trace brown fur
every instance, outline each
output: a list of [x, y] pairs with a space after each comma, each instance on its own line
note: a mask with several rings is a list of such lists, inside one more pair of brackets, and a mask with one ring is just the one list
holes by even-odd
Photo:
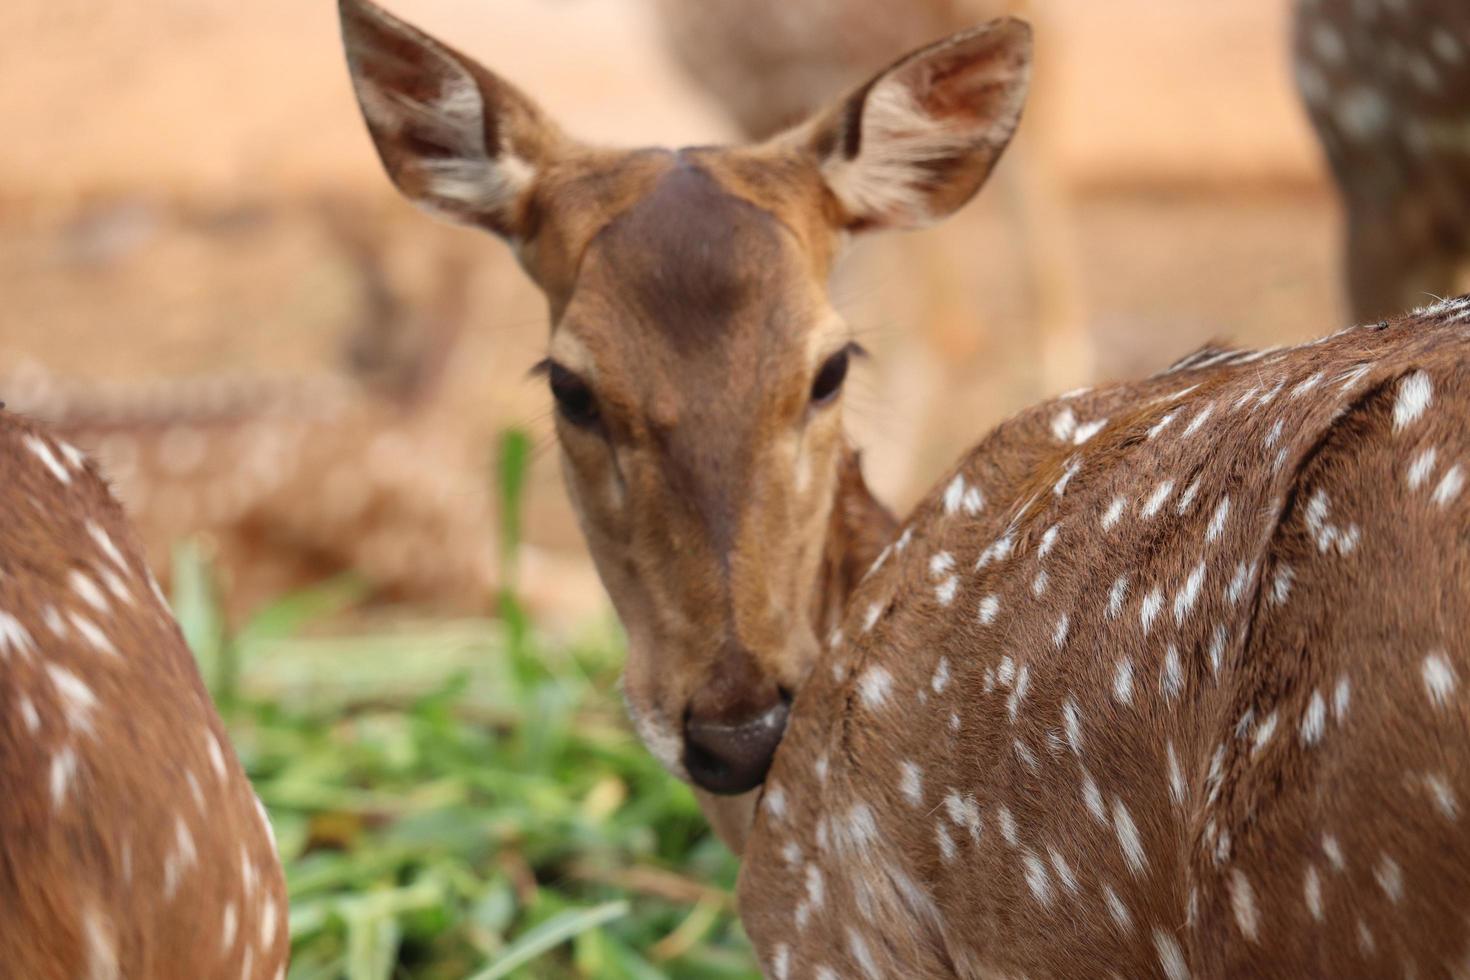
[[[1415, 315], [1268, 355], [1218, 353], [1145, 382], [1116, 385], [1035, 407], [995, 430], [911, 516], [895, 546], [856, 592], [838, 639], [800, 694], [747, 845], [740, 891], [743, 919], [771, 976], [933, 977], [1354, 976], [1470, 974], [1470, 858], [1464, 824], [1470, 799], [1470, 548], [1470, 496], [1457, 482], [1470, 474], [1470, 297]], [[978, 514], [954, 506], [957, 485], [984, 495]], [[1132, 666], [1129, 699], [1116, 695], [1120, 662]], [[1106, 888], [1128, 912], [1125, 926], [1110, 916]], [[1120, 578], [1127, 594], [1109, 610]], [[1434, 466], [1413, 469], [1433, 448]], [[1428, 404], [1413, 394], [1427, 380]]]
[[230, 746], [182, 636], [147, 569], [132, 532], [93, 464], [34, 424], [0, 410], [0, 643], [3, 708], [0, 717], [0, 947], [7, 975], [30, 978], [281, 978], [289, 950], [284, 880], [265, 817]]

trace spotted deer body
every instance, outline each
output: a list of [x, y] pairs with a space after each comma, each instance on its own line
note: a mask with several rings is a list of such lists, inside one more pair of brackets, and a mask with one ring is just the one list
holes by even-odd
[[0, 952], [7, 975], [31, 978], [241, 978], [275, 980], [283, 976], [288, 952], [284, 883], [267, 818], [231, 748], [181, 634], [139, 551], [138, 543], [94, 465], [77, 450], [12, 413], [0, 411], [0, 646], [0, 904]]
[[897, 542], [873, 567], [796, 704], [744, 854], [740, 907], [768, 974], [775, 977], [1253, 977], [1470, 975], [1470, 690], [1470, 492], [1470, 297], [1384, 325], [1362, 327], [1295, 349], [1272, 352], [1205, 351], [1157, 378], [1079, 393], [1024, 412], [989, 435], [910, 517]]
[[1321, 143], [1344, 205], [1346, 220], [1344, 275], [1354, 315], [1363, 320], [1394, 314], [1470, 287], [1470, 57], [1470, 6], [1453, 0], [1400, 0], [1378, 3], [1355, 0], [1298, 0], [1295, 12], [1294, 61], [1297, 86]]

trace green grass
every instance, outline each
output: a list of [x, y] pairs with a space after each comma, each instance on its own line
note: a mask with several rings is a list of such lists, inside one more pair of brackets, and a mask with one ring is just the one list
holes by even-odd
[[[224, 628], [206, 563], [188, 546], [178, 549], [174, 574], [174, 608], [276, 831], [291, 893], [292, 980], [409, 978], [740, 978], [757, 976], [731, 900], [737, 862], [711, 835], [687, 788], [665, 774], [629, 732], [616, 687], [623, 651], [614, 623], [595, 624], [570, 641], [551, 641], [526, 619], [511, 590], [501, 597], [499, 619], [425, 622], [386, 619], [344, 634], [319, 627], [361, 597], [350, 581], [284, 598], [232, 633]], [[500, 485], [505, 490], [507, 563], [514, 557], [524, 442], [512, 434], [501, 448]]]

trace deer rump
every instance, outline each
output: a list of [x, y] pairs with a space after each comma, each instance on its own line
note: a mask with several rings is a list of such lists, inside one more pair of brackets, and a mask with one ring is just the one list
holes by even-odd
[[0, 410], [0, 910], [0, 974], [34, 980], [146, 978], [281, 980], [289, 952], [284, 880], [268, 820], [231, 748], [187, 645], [143, 559], [135, 536], [96, 468], [81, 452], [20, 416]]
[[1470, 648], [1470, 496], [1462, 492], [1470, 451], [1470, 297], [1284, 351], [1203, 351], [1155, 378], [1076, 394], [1041, 405], [998, 427], [920, 506], [856, 592], [842, 627], [796, 700], [746, 848], [740, 895], [744, 920], [770, 976], [1329, 976], [1470, 974], [1470, 850], [1461, 802], [1470, 797]]

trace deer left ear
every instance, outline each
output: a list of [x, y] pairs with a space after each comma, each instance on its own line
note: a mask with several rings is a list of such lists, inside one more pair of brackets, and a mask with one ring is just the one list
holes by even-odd
[[1030, 25], [1013, 18], [1002, 18], [908, 54], [833, 107], [778, 140], [792, 141], [815, 158], [823, 180], [838, 204], [837, 225], [850, 230], [921, 227], [944, 218], [968, 202], [984, 182], [1017, 128], [1028, 85], [1032, 50]]
[[486, 227], [516, 244], [524, 238], [526, 202], [537, 174], [567, 149], [568, 141], [528, 97], [469, 58], [395, 18], [367, 0], [340, 0], [339, 9], [346, 53], [354, 89], [375, 146], [389, 176], [404, 195], [422, 207], [461, 222]]

